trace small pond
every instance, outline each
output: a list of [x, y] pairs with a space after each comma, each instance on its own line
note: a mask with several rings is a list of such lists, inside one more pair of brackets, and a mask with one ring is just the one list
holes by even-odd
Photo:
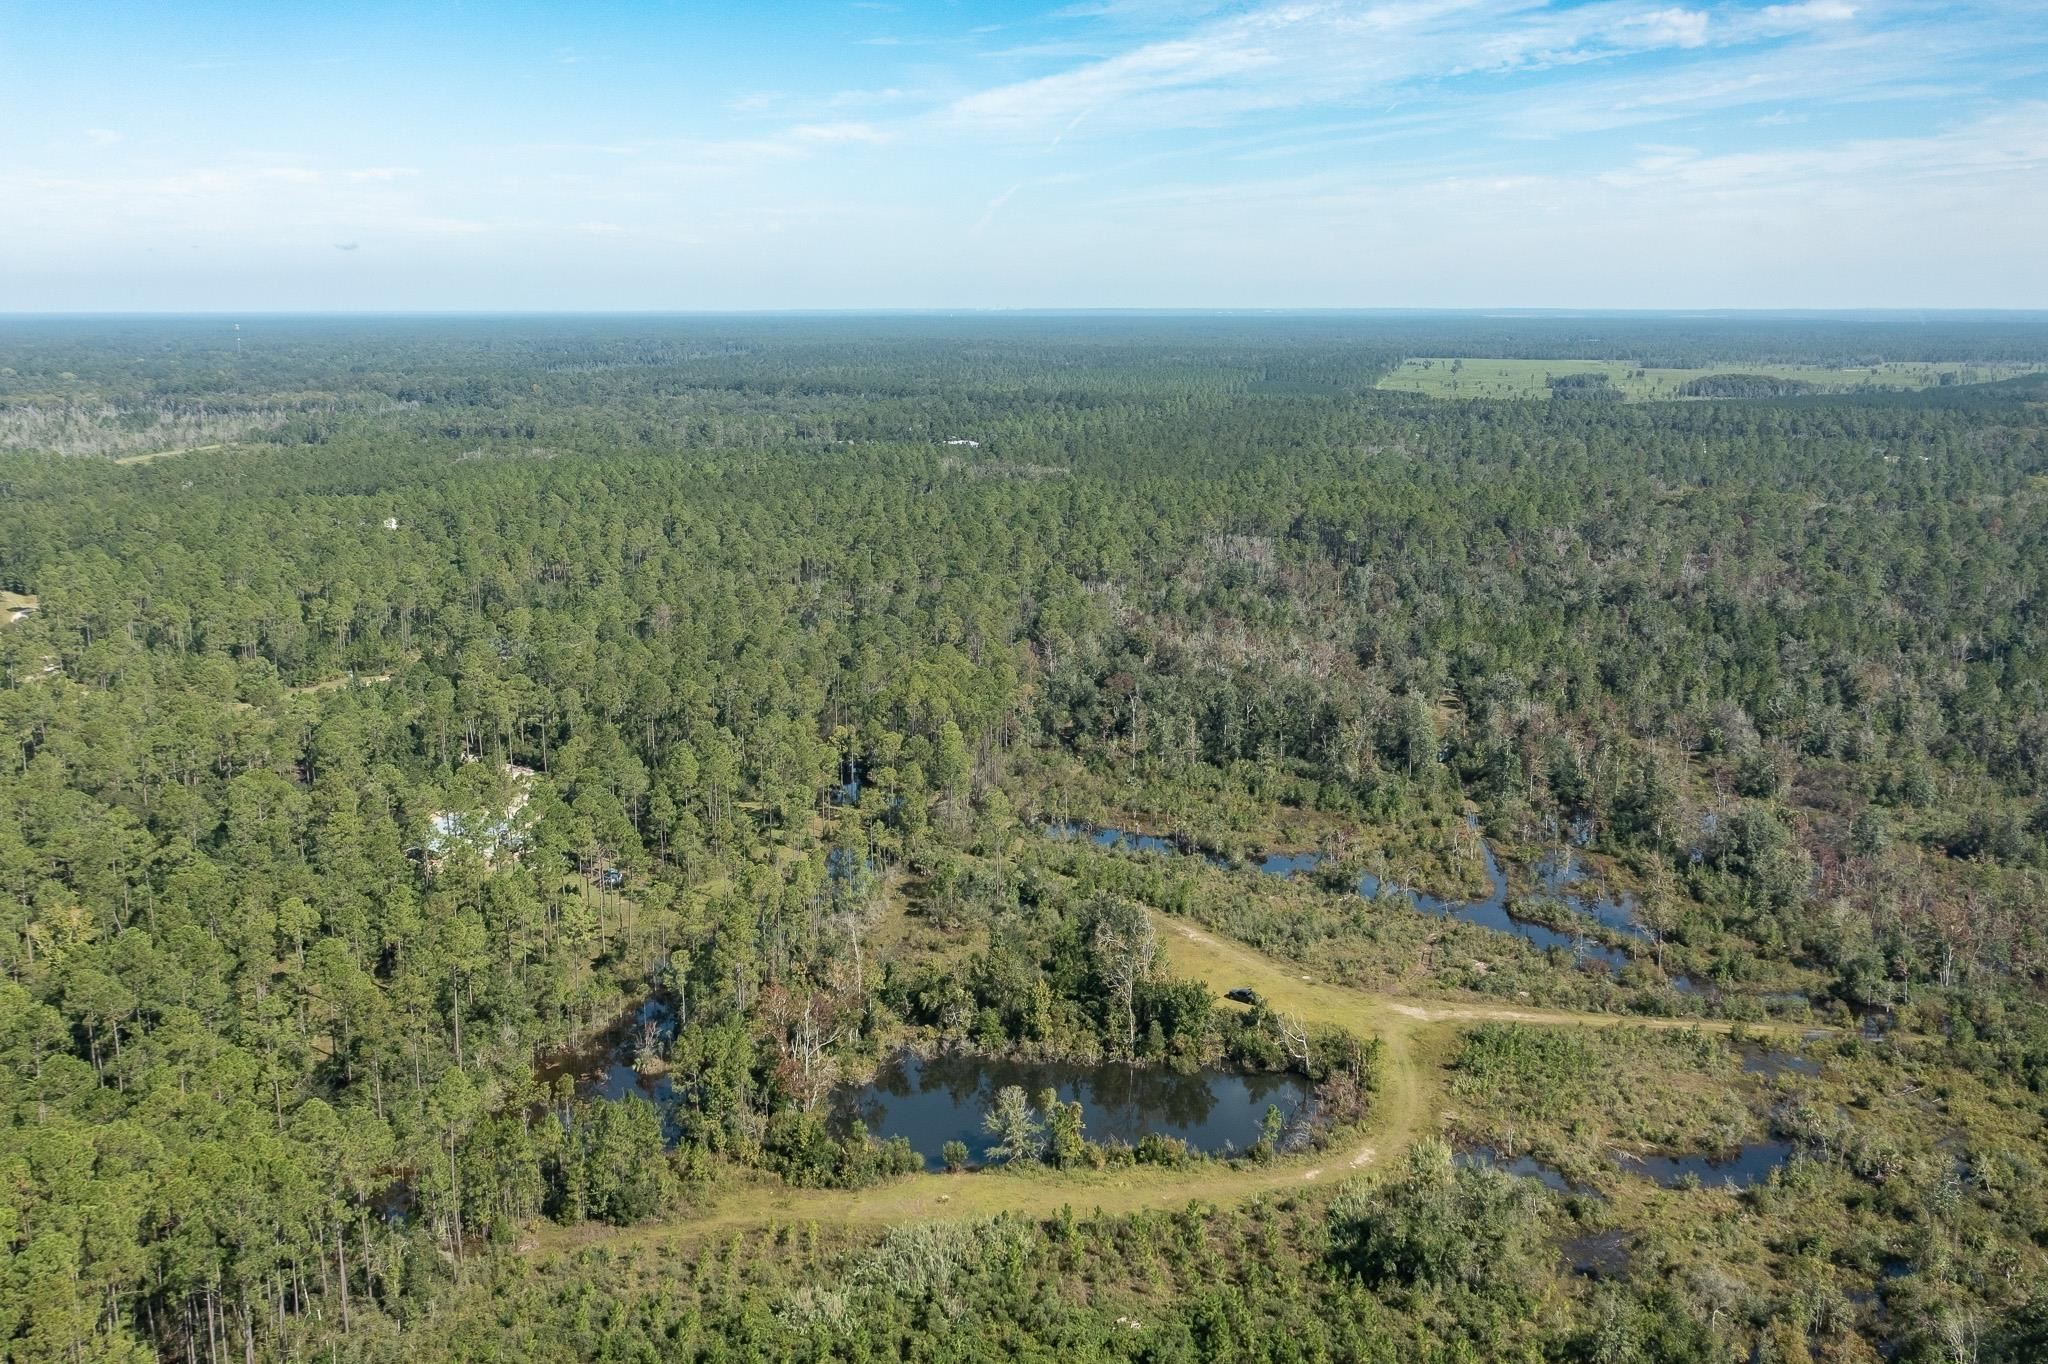
[[1818, 1075], [1821, 1062], [1816, 1058], [1782, 1051], [1772, 1050], [1753, 1043], [1745, 1043], [1738, 1049], [1743, 1073], [1758, 1075], [1773, 1080], [1788, 1074], [1806, 1077]]
[[1573, 1273], [1594, 1278], [1625, 1278], [1633, 1261], [1627, 1233], [1619, 1229], [1609, 1229], [1582, 1235], [1565, 1241], [1560, 1246], [1560, 1257]]
[[657, 1066], [642, 1072], [633, 1064], [644, 1048], [664, 1056], [676, 1030], [673, 1012], [664, 1002], [651, 997], [608, 1029], [576, 1045], [546, 1055], [536, 1067], [536, 1079], [551, 1098], [559, 1076], [571, 1076], [578, 1098], [617, 1102], [637, 1093], [665, 1110], [674, 1095], [665, 1067]]
[[1527, 1154], [1509, 1158], [1492, 1146], [1481, 1144], [1459, 1149], [1452, 1158], [1457, 1165], [1493, 1168], [1515, 1176], [1537, 1179], [1546, 1188], [1559, 1193], [1581, 1192], [1557, 1169]]
[[1268, 1107], [1276, 1105], [1291, 1120], [1307, 1099], [1307, 1086], [1299, 1076], [1205, 1071], [1185, 1076], [1155, 1067], [1102, 1064], [1020, 1062], [968, 1056], [919, 1057], [907, 1054], [885, 1063], [869, 1083], [836, 1094], [827, 1124], [838, 1136], [848, 1133], [857, 1119], [877, 1141], [903, 1136], [924, 1159], [928, 1170], [944, 1169], [941, 1150], [949, 1140], [965, 1142], [977, 1164], [991, 1139], [982, 1124], [999, 1090], [1015, 1084], [1034, 1099], [1046, 1087], [1056, 1090], [1061, 1101], [1082, 1103], [1085, 1137], [1098, 1143], [1115, 1138], [1134, 1146], [1143, 1136], [1154, 1133], [1181, 1139], [1197, 1150], [1214, 1154], [1246, 1149], [1258, 1140]]
[[1623, 1156], [1618, 1163], [1625, 1172], [1649, 1178], [1664, 1188], [1674, 1187], [1692, 1175], [1704, 1186], [1746, 1188], [1764, 1181], [1772, 1171], [1784, 1165], [1796, 1149], [1791, 1141], [1772, 1140], [1745, 1145], [1729, 1152], [1706, 1155], [1685, 1155]]
[[1562, 853], [1544, 858], [1533, 868], [1535, 881], [1546, 897], [1564, 904], [1609, 929], [1649, 942], [1653, 935], [1641, 923], [1638, 915], [1639, 903], [1633, 895], [1626, 892], [1615, 895], [1587, 894], [1572, 888], [1585, 883], [1584, 865], [1568, 849]]
[[[1181, 845], [1163, 837], [1111, 827], [1094, 827], [1071, 822], [1054, 825], [1049, 832], [1056, 838], [1085, 838], [1095, 846], [1111, 850], [1174, 854], [1186, 851]], [[1216, 866], [1226, 868], [1230, 865], [1225, 859], [1205, 853], [1203, 859]]]

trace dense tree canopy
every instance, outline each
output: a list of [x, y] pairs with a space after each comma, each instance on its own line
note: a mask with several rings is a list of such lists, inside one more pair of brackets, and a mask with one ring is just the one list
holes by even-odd
[[[263, 323], [236, 355], [207, 323], [13, 322], [0, 327], [0, 863], [0, 1340], [9, 1359], [283, 1356], [380, 1323], [416, 1322], [542, 1220], [632, 1222], [673, 1210], [725, 1170], [810, 1186], [866, 1184], [916, 1166], [907, 1152], [823, 1124], [829, 1092], [899, 1045], [1304, 1071], [1348, 1122], [1373, 1084], [1363, 1044], [1232, 1009], [1161, 969], [1147, 906], [1187, 915], [1330, 975], [1622, 1010], [1754, 1016], [1887, 1005], [2037, 1109], [2048, 1058], [2038, 994], [2048, 967], [2048, 438], [2039, 379], [1910, 395], [1799, 396], [1740, 364], [2048, 359], [2039, 326], [1336, 318]], [[1355, 897], [1296, 882], [1280, 904], [1224, 875], [1116, 858], [1036, 836], [1059, 819], [1134, 818], [1226, 855], [1280, 843], [1294, 821], [1342, 867], [1455, 890], [1466, 811], [1519, 868], [1567, 846], [1636, 893], [1655, 938], [1619, 937], [1625, 972], [1553, 958], [1481, 929], [1359, 914]], [[1248, 1263], [1313, 1263], [1314, 1294], [1485, 1339], [1544, 1289], [1529, 1195], [1427, 1151], [1389, 1195], [1286, 1225], [1314, 1246], [1244, 1251]], [[1439, 402], [1372, 389], [1405, 354], [1576, 356], [1739, 367], [1698, 401]], [[535, 1061], [606, 1026], [652, 990], [674, 1008], [674, 1035], [646, 1046], [673, 1102], [603, 1104], [543, 1085]], [[1004, 1157], [1095, 1163], [1077, 1116], [1019, 1093], [990, 1131]], [[1212, 1357], [1254, 1305], [1203, 1298], [1159, 1357]], [[1024, 1262], [968, 1244], [946, 1250], [974, 1282], [1071, 1252], [1030, 1241]], [[737, 1333], [748, 1309], [727, 1286], [705, 1310]]]

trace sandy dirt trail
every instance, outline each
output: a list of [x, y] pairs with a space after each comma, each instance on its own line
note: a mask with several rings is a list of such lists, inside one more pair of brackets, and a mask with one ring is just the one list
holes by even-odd
[[[1718, 1020], [1663, 1019], [1379, 995], [1315, 979], [1298, 967], [1172, 916], [1156, 914], [1168, 973], [1205, 982], [1218, 995], [1231, 988], [1250, 987], [1277, 1009], [1307, 1023], [1337, 1024], [1381, 1039], [1385, 1049], [1381, 1086], [1355, 1146], [1244, 1168], [1205, 1163], [1181, 1170], [1139, 1167], [1110, 1171], [1010, 1171], [979, 1175], [919, 1175], [864, 1190], [802, 1190], [765, 1179], [729, 1185], [708, 1205], [663, 1223], [620, 1229], [593, 1224], [541, 1228], [526, 1248], [545, 1252], [587, 1246], [671, 1245], [806, 1223], [872, 1227], [921, 1220], [991, 1216], [1003, 1210], [1031, 1217], [1052, 1216], [1067, 1206], [1079, 1214], [1184, 1206], [1191, 1200], [1228, 1204], [1327, 1178], [1344, 1178], [1387, 1167], [1420, 1138], [1438, 1130], [1441, 1122], [1440, 1055], [1458, 1024], [1494, 1020], [1563, 1027], [1641, 1026], [1726, 1032], [1734, 1025]], [[1792, 1035], [1800, 1030], [1790, 1025], [1750, 1026], [1753, 1032]]]

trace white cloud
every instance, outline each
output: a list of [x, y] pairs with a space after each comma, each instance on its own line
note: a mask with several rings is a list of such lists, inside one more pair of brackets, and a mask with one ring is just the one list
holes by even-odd
[[1784, 27], [1803, 27], [1816, 24], [1845, 22], [1855, 17], [1858, 12], [1857, 6], [1838, 0], [1806, 0], [1806, 3], [1767, 6], [1760, 11], [1759, 17], [1765, 24]]
[[874, 145], [889, 141], [889, 135], [870, 123], [845, 121], [828, 123], [798, 125], [789, 130], [789, 135], [800, 142], [819, 144], [841, 144], [854, 143]]
[[1651, 46], [1699, 47], [1706, 42], [1709, 18], [1705, 11], [1673, 8], [1654, 12], [1626, 22], [1628, 26], [1641, 28], [1649, 37]]

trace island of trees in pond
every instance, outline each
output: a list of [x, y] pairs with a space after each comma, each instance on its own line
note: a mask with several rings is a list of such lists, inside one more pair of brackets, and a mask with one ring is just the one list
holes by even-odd
[[[2048, 323], [2027, 319], [1322, 318], [264, 320], [232, 335], [210, 319], [0, 323], [0, 1114], [0, 1354], [9, 1360], [555, 1358], [2023, 1360], [2047, 1351], [2048, 938], [2048, 379], [1832, 393], [1772, 371], [1901, 363], [2022, 369], [2048, 361]], [[1291, 1093], [1221, 1144], [1109, 1133], [1093, 1091], [990, 1081], [955, 1097], [971, 1128], [933, 1151], [833, 1114], [904, 1056], [1164, 1075], [1286, 1077]], [[1455, 402], [1376, 386], [1417, 355], [1712, 369], [1676, 401], [1622, 401], [1606, 374], [1561, 376], [1531, 399]], [[1492, 922], [1441, 910], [1482, 899], [1499, 864]]]

